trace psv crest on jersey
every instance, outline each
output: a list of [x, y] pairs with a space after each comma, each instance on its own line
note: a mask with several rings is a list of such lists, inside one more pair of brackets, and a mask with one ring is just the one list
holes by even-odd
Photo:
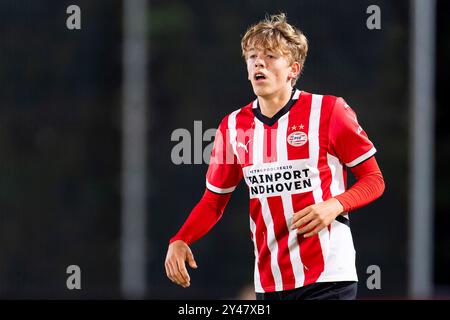
[[291, 145], [295, 147], [299, 147], [304, 145], [308, 141], [308, 137], [307, 134], [301, 131], [295, 131], [288, 135], [287, 140], [287, 142]]

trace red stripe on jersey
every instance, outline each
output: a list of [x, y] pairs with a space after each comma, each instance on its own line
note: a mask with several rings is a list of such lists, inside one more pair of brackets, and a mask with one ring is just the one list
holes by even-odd
[[261, 285], [265, 292], [270, 290], [268, 289], [273, 289], [275, 286], [275, 281], [273, 275], [271, 271], [271, 256], [270, 251], [267, 245], [267, 231], [266, 226], [263, 220], [261, 204], [259, 199], [250, 199], [250, 214], [256, 226], [255, 235], [258, 254], [258, 268], [260, 276]]
[[278, 246], [278, 255], [277, 259], [281, 273], [283, 285], [283, 290], [289, 290], [294, 289], [295, 285], [295, 278], [292, 265], [290, 258], [290, 253], [288, 245], [289, 230], [286, 224], [286, 220], [284, 214], [284, 210], [282, 200], [280, 196], [276, 196], [267, 198], [268, 203], [272, 217], [274, 225], [274, 231]]
[[[311, 109], [312, 95], [308, 93], [301, 92], [299, 100], [295, 104], [292, 108], [289, 113], [289, 120], [286, 140], [292, 132], [300, 131], [308, 134], [309, 126], [309, 117]], [[309, 158], [309, 142], [299, 147], [293, 146], [286, 142], [288, 155], [288, 160], [305, 159]]]
[[[303, 270], [305, 278], [303, 286], [313, 283], [315, 283], [324, 269], [324, 261], [320, 241], [318, 235], [304, 239], [303, 235], [298, 235], [297, 239], [299, 243], [301, 260], [303, 264]], [[293, 205], [294, 212], [298, 212], [307, 206], [313, 204], [314, 200], [312, 192], [292, 195]]]

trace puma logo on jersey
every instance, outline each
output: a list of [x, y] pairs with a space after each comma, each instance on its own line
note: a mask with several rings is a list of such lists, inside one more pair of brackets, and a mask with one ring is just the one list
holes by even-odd
[[249, 144], [251, 140], [250, 139], [247, 143], [247, 144], [243, 144], [242, 142], [238, 142], [237, 147], [242, 147], [248, 154], [248, 143]]

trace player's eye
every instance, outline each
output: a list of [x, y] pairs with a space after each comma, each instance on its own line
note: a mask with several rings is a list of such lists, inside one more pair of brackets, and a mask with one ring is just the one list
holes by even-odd
[[252, 54], [248, 56], [250, 57], [248, 58], [252, 59], [255, 59], [256, 58], [256, 54]]

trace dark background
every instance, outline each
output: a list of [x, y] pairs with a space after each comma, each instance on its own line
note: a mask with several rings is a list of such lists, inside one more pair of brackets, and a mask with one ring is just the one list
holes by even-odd
[[[410, 109], [409, 96], [409, 1], [402, 1], [220, 1], [150, 1], [148, 13], [149, 61], [148, 144], [148, 206], [147, 299], [207, 298], [216, 299], [238, 297], [242, 289], [253, 282], [253, 250], [249, 235], [248, 196], [243, 183], [235, 191], [223, 217], [209, 234], [191, 247], [200, 268], [191, 272], [192, 284], [188, 290], [177, 287], [165, 277], [164, 262], [168, 240], [178, 229], [203, 193], [207, 165], [173, 165], [170, 153], [175, 144], [169, 137], [176, 128], [185, 128], [194, 133], [194, 120], [202, 120], [203, 130], [215, 128], [225, 115], [254, 99], [240, 50], [240, 40], [248, 26], [264, 18], [266, 13], [287, 12], [289, 22], [299, 27], [309, 39], [309, 53], [298, 88], [309, 92], [342, 96], [357, 113], [360, 122], [378, 150], [377, 159], [385, 179], [386, 191], [379, 200], [351, 214], [359, 279], [359, 296], [363, 298], [395, 298], [407, 296], [408, 142]], [[0, 155], [0, 298], [120, 298], [120, 176], [121, 171], [122, 21], [122, 1], [39, 1], [0, 1]], [[450, 141], [445, 91], [448, 87], [449, 31], [449, 2], [438, 0], [436, 65], [435, 242], [434, 263], [436, 294], [449, 297], [450, 237], [446, 229], [449, 224]], [[69, 291], [66, 287], [66, 267], [73, 263], [82, 268], [82, 291]], [[82, 30], [66, 29], [66, 8], [73, 3], [81, 7]], [[379, 265], [382, 273], [382, 290], [366, 290], [367, 266]], [[368, 30], [366, 8], [373, 3], [381, 8], [382, 30]]]

